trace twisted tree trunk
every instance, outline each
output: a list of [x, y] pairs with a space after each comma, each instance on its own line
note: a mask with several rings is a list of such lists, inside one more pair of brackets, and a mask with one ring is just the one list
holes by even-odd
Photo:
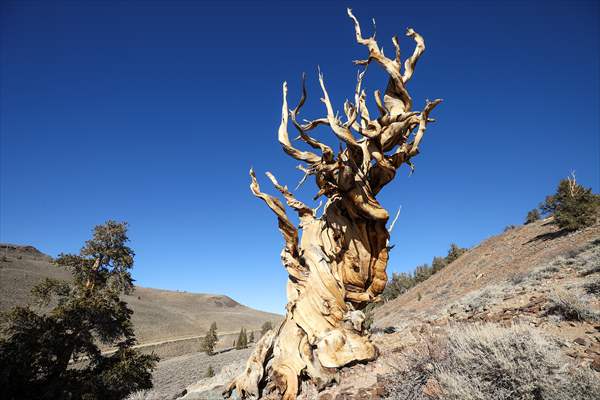
[[[428, 114], [442, 100], [428, 101], [421, 112], [412, 112], [412, 100], [405, 86], [413, 74], [414, 68], [425, 47], [423, 38], [409, 27], [406, 34], [417, 42], [413, 54], [406, 60], [402, 72], [399, 43], [395, 36], [392, 41], [396, 50], [394, 59], [386, 58], [373, 37], [363, 38], [358, 20], [348, 8], [348, 14], [354, 23], [357, 42], [369, 48], [369, 59], [354, 62], [366, 67], [358, 76], [354, 102], [345, 101], [344, 110], [347, 118], [344, 122], [334, 113], [321, 72], [319, 78], [327, 113], [326, 117], [300, 124], [296, 118], [306, 99], [306, 92], [303, 81], [303, 95], [297, 107], [290, 111], [287, 104], [287, 84], [283, 83], [283, 106], [278, 138], [286, 154], [308, 165], [299, 167], [307, 176], [314, 175], [319, 189], [315, 199], [326, 195], [327, 201], [321, 216], [297, 199], [268, 172], [267, 175], [288, 205], [299, 214], [300, 224], [297, 229], [288, 218], [283, 203], [277, 198], [262, 192], [252, 169], [250, 186], [254, 195], [262, 199], [277, 216], [285, 245], [280, 257], [288, 273], [286, 317], [281, 325], [261, 338], [243, 373], [231, 382], [224, 394], [229, 397], [235, 389], [241, 398], [258, 398], [269, 395], [289, 400], [296, 398], [301, 380], [308, 379], [320, 389], [338, 380], [338, 369], [351, 363], [373, 360], [378, 353], [363, 325], [364, 317], [362, 310], [368, 303], [378, 301], [387, 281], [386, 269], [389, 250], [388, 213], [376, 200], [375, 195], [395, 177], [396, 171], [404, 162], [412, 168], [411, 158], [418, 154], [420, 142], [430, 119]], [[366, 68], [374, 60], [390, 75], [383, 101], [378, 90], [373, 94], [380, 114], [377, 118], [371, 119], [361, 87]], [[329, 146], [308, 135], [310, 131], [321, 125], [327, 126], [344, 145], [337, 155]], [[288, 119], [292, 121], [302, 140], [319, 153], [297, 150], [290, 141], [287, 133]], [[298, 229], [303, 231], [299, 240]]]

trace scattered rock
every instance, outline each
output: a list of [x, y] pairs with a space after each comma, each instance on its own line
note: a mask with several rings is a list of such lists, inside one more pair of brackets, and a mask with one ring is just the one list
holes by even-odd
[[443, 393], [440, 385], [438, 381], [434, 378], [429, 378], [422, 390], [422, 393], [427, 396], [433, 398], [439, 398]]
[[584, 338], [579, 337], [575, 339], [574, 338], [574, 343], [578, 344], [582, 346], [584, 346], [588, 343], [587, 342]]

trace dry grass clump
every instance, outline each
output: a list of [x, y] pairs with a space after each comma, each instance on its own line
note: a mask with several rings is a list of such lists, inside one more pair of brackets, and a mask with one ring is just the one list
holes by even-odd
[[597, 280], [585, 283], [584, 287], [587, 293], [590, 294], [597, 296], [600, 296], [600, 279]]
[[594, 274], [600, 273], [600, 257], [595, 257], [590, 264], [590, 266], [582, 271], [581, 275], [584, 276], [588, 276]]
[[428, 399], [463, 400], [570, 400], [574, 399], [587, 400], [597, 399], [597, 393], [600, 393], [600, 380], [591, 369], [576, 369], [570, 367], [566, 358], [560, 351], [555, 343], [536, 331], [524, 326], [506, 328], [491, 324], [482, 325], [458, 326], [450, 329], [446, 339], [430, 345], [409, 361], [409, 366], [386, 378], [387, 398], [396, 400], [405, 399], [423, 400]]
[[600, 273], [600, 239], [598, 239], [593, 241], [586, 246], [585, 250], [578, 254], [576, 258], [577, 264], [576, 268], [581, 270], [581, 276], [588, 276], [594, 274]]
[[557, 315], [562, 317], [566, 320], [573, 321], [582, 321], [596, 322], [600, 321], [600, 313], [592, 309], [590, 305], [582, 299], [571, 293], [560, 290], [555, 290], [549, 297], [549, 306], [546, 312], [549, 315]]

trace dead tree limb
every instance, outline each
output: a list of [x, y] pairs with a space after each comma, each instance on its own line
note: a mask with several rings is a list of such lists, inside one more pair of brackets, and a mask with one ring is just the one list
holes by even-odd
[[[254, 173], [250, 170], [252, 194], [264, 201], [276, 215], [285, 244], [281, 254], [282, 262], [288, 273], [286, 317], [277, 329], [268, 333], [258, 342], [243, 374], [232, 381], [224, 394], [228, 396], [235, 390], [241, 398], [279, 398], [290, 400], [296, 399], [302, 380], [310, 380], [319, 390], [339, 380], [338, 369], [353, 362], [366, 362], [377, 357], [377, 351], [363, 325], [364, 315], [361, 310], [370, 303], [378, 301], [387, 281], [386, 269], [389, 249], [389, 233], [395, 224], [398, 214], [387, 230], [389, 214], [376, 199], [378, 192], [394, 178], [399, 167], [404, 164], [414, 169], [411, 159], [417, 155], [433, 110], [442, 100], [427, 101], [423, 111], [412, 111], [413, 101], [406, 87], [425, 48], [424, 38], [410, 27], [405, 34], [416, 42], [414, 53], [402, 63], [398, 37], [392, 39], [395, 51], [394, 59], [386, 58], [374, 37], [364, 37], [358, 20], [348, 8], [348, 15], [354, 23], [356, 42], [368, 49], [368, 58], [355, 63], [367, 67], [373, 60], [388, 73], [388, 83], [382, 100], [379, 90], [374, 94], [379, 116], [372, 118], [367, 107], [366, 93], [362, 87], [365, 70], [358, 74], [353, 101], [344, 103], [345, 123], [337, 116], [320, 70], [318, 75], [327, 116], [302, 123], [298, 122], [298, 116], [307, 98], [303, 75], [302, 95], [297, 106], [290, 111], [287, 102], [287, 85], [283, 83], [283, 103], [278, 139], [287, 154], [303, 163], [299, 168], [304, 174], [301, 184], [309, 176], [314, 176], [318, 191], [315, 197], [326, 196], [326, 202], [321, 216], [317, 218], [316, 211], [297, 199], [268, 172], [268, 177], [290, 207], [298, 213], [301, 222], [297, 228], [287, 216], [284, 204], [277, 198], [262, 192]], [[327, 145], [308, 133], [318, 127], [328, 127], [343, 146], [337, 154]], [[287, 130], [289, 118], [299, 134], [298, 138], [316, 152], [300, 150], [292, 145]]]

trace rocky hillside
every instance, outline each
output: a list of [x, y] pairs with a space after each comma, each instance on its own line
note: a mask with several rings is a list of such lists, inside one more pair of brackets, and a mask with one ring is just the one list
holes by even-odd
[[[134, 311], [133, 322], [138, 340], [142, 344], [153, 344], [166, 342], [175, 339], [192, 339], [204, 334], [213, 321], [217, 322], [220, 334], [237, 333], [243, 326], [249, 330], [259, 329], [264, 322], [269, 321], [275, 322], [281, 319], [280, 315], [259, 311], [245, 306], [224, 295], [201, 294], [137, 287], [132, 295], [124, 297]], [[33, 286], [45, 278], [52, 278], [66, 280], [70, 279], [70, 272], [51, 264], [51, 258], [31, 246], [0, 244], [0, 313], [14, 306], [26, 304], [31, 300], [30, 291]], [[231, 345], [232, 340], [222, 341], [222, 345]]]
[[[440, 271], [402, 295], [376, 309], [372, 337], [380, 351], [380, 357], [371, 363], [343, 368], [340, 374], [340, 384], [318, 393], [314, 388], [304, 386], [300, 399], [307, 400], [411, 399], [415, 400], [436, 399], [597, 399], [600, 388], [600, 224], [571, 234], [560, 234], [549, 219], [514, 228], [482, 242]], [[239, 360], [224, 369], [214, 378], [204, 379], [189, 387], [185, 399], [220, 398], [219, 391], [231, 376], [231, 369], [243, 369], [243, 361]]]
[[408, 321], [418, 320], [422, 321], [444, 316], [450, 304], [468, 296], [473, 297], [486, 290], [491, 290], [496, 286], [509, 284], [539, 267], [548, 265], [559, 257], [566, 257], [579, 251], [588, 244], [600, 238], [600, 225], [562, 236], [551, 222], [547, 220], [512, 228], [500, 235], [489, 238], [471, 249], [448, 266], [399, 297], [376, 309], [375, 314], [375, 325], [379, 327], [392, 326], [400, 327]]

